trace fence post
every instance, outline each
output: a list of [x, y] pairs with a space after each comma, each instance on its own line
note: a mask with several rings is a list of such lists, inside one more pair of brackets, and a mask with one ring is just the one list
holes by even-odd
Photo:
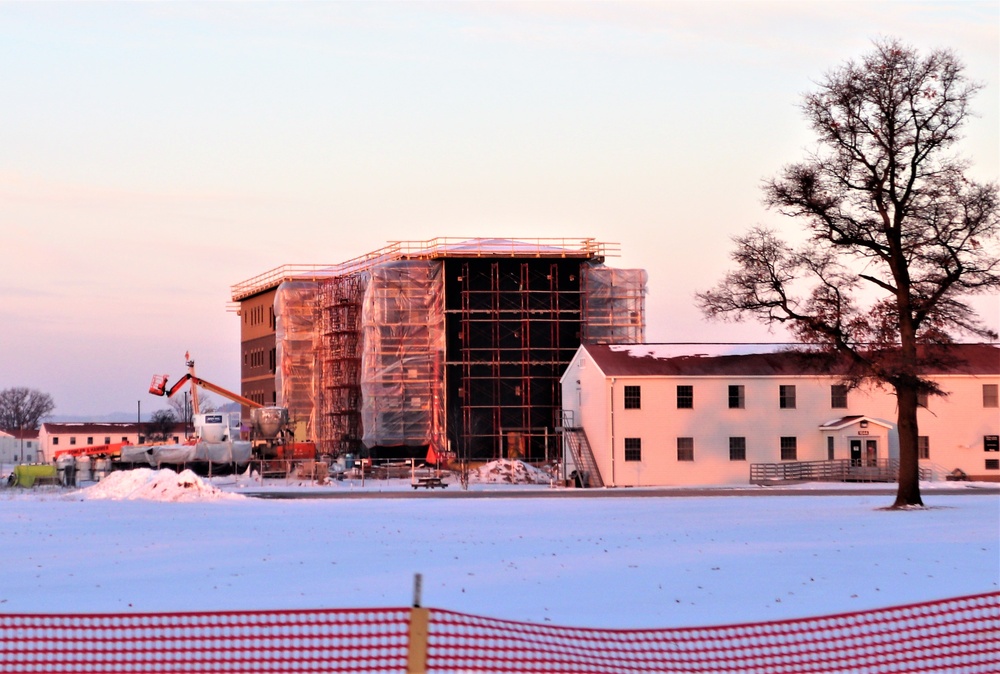
[[407, 668], [407, 674], [426, 674], [427, 649], [429, 626], [429, 610], [421, 606], [422, 575], [418, 573], [414, 577], [414, 591], [413, 604], [410, 614]]

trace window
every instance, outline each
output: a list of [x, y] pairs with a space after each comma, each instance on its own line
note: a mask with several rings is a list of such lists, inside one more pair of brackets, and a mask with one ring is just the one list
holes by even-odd
[[983, 384], [983, 406], [989, 408], [995, 408], [1000, 407], [1000, 397], [998, 397], [998, 384]]
[[179, 436], [173, 436], [173, 441], [175, 444], [179, 443]]
[[641, 409], [641, 386], [630, 386], [626, 385], [624, 388], [624, 405], [625, 409]]
[[730, 461], [746, 461], [746, 437], [729, 437], [729, 453]]
[[779, 407], [782, 409], [794, 409], [796, 406], [796, 387], [793, 385], [779, 385]]
[[693, 386], [687, 385], [677, 385], [677, 409], [693, 409]]
[[745, 409], [745, 387], [742, 385], [729, 385], [728, 390], [728, 407], [731, 409]]
[[104, 444], [107, 445], [111, 443], [111, 439], [110, 436], [106, 436], [104, 439]]
[[69, 438], [70, 442], [68, 443], [71, 445], [76, 445], [76, 437], [74, 436]]
[[694, 440], [690, 437], [677, 437], [677, 461], [694, 461]]
[[121, 441], [123, 443], [127, 443], [128, 441], [128, 440], [127, 436], [122, 436]]
[[827, 436], [827, 460], [834, 461], [835, 453], [835, 442], [833, 436]]
[[629, 462], [636, 461], [641, 461], [641, 438], [625, 438], [625, 461]]
[[929, 450], [929, 436], [918, 436], [918, 459], [930, 459]]
[[848, 408], [848, 386], [839, 384], [831, 386], [831, 407], [835, 409], [844, 408]]
[[59, 437], [53, 437], [52, 440], [52, 444], [54, 445], [58, 445], [59, 443]]
[[87, 445], [90, 446], [94, 444], [93, 440], [93, 436], [88, 436], [87, 439]]
[[786, 461], [793, 461], [797, 459], [797, 438], [784, 436], [780, 438], [780, 446], [781, 460]]
[[928, 395], [926, 391], [922, 391], [917, 393], [917, 403], [918, 407], [928, 408]]
[[1000, 470], [1000, 459], [985, 459], [985, 470]]

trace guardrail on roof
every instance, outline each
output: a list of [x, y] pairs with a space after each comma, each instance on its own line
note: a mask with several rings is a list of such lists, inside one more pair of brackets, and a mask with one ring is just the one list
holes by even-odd
[[337, 264], [288, 264], [277, 267], [231, 286], [231, 300], [236, 302], [279, 285], [282, 281], [299, 280], [312, 281], [360, 272], [382, 262], [406, 259], [434, 259], [450, 257], [577, 257], [591, 259], [620, 255], [620, 244], [600, 242], [592, 238], [541, 238], [521, 239], [438, 237], [429, 240], [393, 241], [379, 249]]

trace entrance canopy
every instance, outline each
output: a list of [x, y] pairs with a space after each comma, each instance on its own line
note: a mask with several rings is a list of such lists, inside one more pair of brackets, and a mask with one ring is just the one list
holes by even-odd
[[828, 421], [820, 425], [820, 430], [827, 431], [838, 431], [856, 425], [863, 427], [873, 424], [886, 429], [894, 428], [892, 424], [881, 420], [862, 415], [851, 415]]

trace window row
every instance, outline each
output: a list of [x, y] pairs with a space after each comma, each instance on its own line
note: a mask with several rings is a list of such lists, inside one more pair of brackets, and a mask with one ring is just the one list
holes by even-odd
[[[265, 349], [256, 349], [244, 351], [244, 365], [250, 368], [264, 367], [265, 363]], [[267, 367], [270, 372], [274, 372], [276, 368], [276, 349], [272, 348], [267, 353]]]
[[[691, 462], [695, 460], [695, 446], [693, 437], [677, 437], [676, 442], [676, 455], [677, 461]], [[779, 440], [780, 460], [785, 461], [797, 461], [797, 436], [781, 436]], [[747, 442], [745, 437], [728, 437], [729, 461], [746, 461]], [[624, 439], [624, 459], [628, 462], [642, 461], [642, 443], [641, 438], [628, 437]], [[918, 451], [920, 459], [930, 459], [930, 441], [928, 436], [918, 436]], [[997, 436], [985, 436], [984, 441], [985, 451], [1000, 451], [994, 447]], [[834, 437], [827, 437], [827, 460], [834, 460]]]
[[267, 313], [265, 314], [265, 305], [259, 305], [255, 307], [247, 307], [242, 309], [244, 324], [256, 325], [264, 323], [266, 320], [270, 328], [274, 328], [276, 324], [273, 306], [267, 307]]
[[[848, 409], [848, 395], [850, 386], [842, 384], [830, 385], [830, 408], [835, 409]], [[676, 408], [681, 409], [694, 409], [694, 385], [676, 385]], [[778, 405], [780, 409], [796, 409], [796, 385], [778, 385]], [[746, 405], [746, 393], [744, 385], [728, 385], [728, 408], [733, 409], [743, 409]], [[641, 385], [625, 385], [624, 390], [624, 409], [641, 409]], [[983, 406], [987, 408], [1000, 408], [1000, 395], [997, 384], [983, 384]], [[918, 392], [918, 404], [922, 407], [928, 407], [928, 396], [926, 392]]]
[[[60, 445], [60, 436], [53, 436], [51, 440], [51, 445]], [[88, 436], [86, 444], [83, 446], [91, 446], [95, 444], [93, 436]], [[77, 437], [73, 436], [69, 436], [69, 445], [74, 446], [77, 444]], [[111, 444], [112, 441], [110, 436], [105, 436], [102, 444], [106, 445]], [[121, 443], [127, 443], [129, 439], [125, 436], [121, 436]]]

